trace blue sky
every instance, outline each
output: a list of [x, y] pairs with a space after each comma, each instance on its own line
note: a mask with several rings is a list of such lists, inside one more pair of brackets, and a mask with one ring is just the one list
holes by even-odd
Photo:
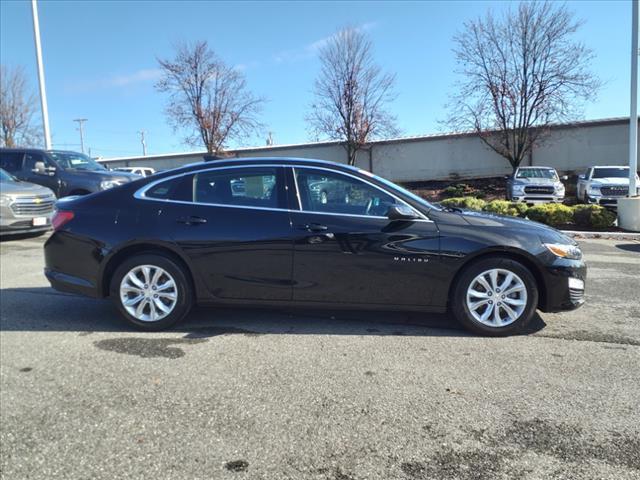
[[[164, 97], [152, 88], [158, 74], [156, 57], [169, 57], [176, 42], [203, 39], [228, 63], [243, 69], [252, 92], [269, 98], [261, 117], [278, 144], [306, 142], [310, 139], [304, 119], [310, 103], [312, 85], [319, 68], [315, 46], [344, 25], [364, 26], [374, 42], [376, 59], [384, 68], [397, 74], [397, 99], [389, 108], [397, 117], [403, 134], [408, 136], [440, 132], [439, 120], [445, 119], [447, 96], [455, 86], [451, 39], [465, 20], [481, 16], [488, 8], [498, 12], [508, 6], [508, 2], [288, 2], [88, 1], [84, 2], [40, 1], [39, 10], [53, 146], [79, 150], [79, 136], [74, 118], [87, 117], [85, 142], [94, 156], [110, 157], [141, 154], [137, 130], [147, 130], [148, 153], [155, 154], [189, 150], [167, 124], [163, 113]], [[593, 69], [606, 83], [597, 101], [586, 107], [584, 118], [589, 119], [628, 115], [631, 5], [629, 1], [572, 1], [568, 6], [586, 23], [577, 36], [596, 51]], [[24, 65], [35, 89], [37, 84], [30, 1], [0, 0], [0, 59], [3, 65]], [[266, 132], [249, 141], [249, 145], [264, 145]]]

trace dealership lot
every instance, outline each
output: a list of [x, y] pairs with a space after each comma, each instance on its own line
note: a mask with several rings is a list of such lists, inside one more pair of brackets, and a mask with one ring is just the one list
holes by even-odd
[[640, 464], [640, 241], [585, 240], [581, 242], [589, 268], [586, 306], [574, 312], [539, 315], [529, 335], [500, 339], [478, 338], [455, 327], [445, 316], [396, 313], [198, 309], [172, 331], [152, 334], [129, 330], [110, 303], [58, 293], [49, 288], [43, 274], [42, 237], [0, 242], [1, 295], [0, 310], [0, 473], [3, 478], [190, 478], [327, 479], [638, 478]]

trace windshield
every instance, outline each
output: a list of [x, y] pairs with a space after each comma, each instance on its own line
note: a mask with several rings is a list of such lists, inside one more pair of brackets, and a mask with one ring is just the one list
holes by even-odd
[[377, 180], [393, 190], [402, 194], [410, 198], [418, 203], [424, 207], [428, 209], [442, 210], [442, 209], [429, 202], [421, 197], [410, 191], [390, 181], [364, 170], [359, 170], [359, 172], [364, 174]]
[[51, 157], [61, 166], [66, 169], [87, 170], [95, 171], [96, 170], [105, 170], [105, 167], [86, 155], [80, 153], [70, 152], [50, 152]]
[[15, 178], [4, 170], [2, 169], [0, 169], [0, 181], [5, 182], [15, 182], [16, 180]]
[[554, 180], [558, 179], [556, 171], [552, 169], [532, 168], [531, 168], [517, 170], [516, 178], [531, 178], [550, 179]]
[[595, 168], [593, 174], [592, 178], [627, 178], [629, 174], [629, 170], [628, 167], [609, 167], [605, 168]]

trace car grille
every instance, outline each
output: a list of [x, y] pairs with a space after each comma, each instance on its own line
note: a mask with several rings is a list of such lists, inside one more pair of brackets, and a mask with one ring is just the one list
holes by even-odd
[[601, 187], [601, 191], [602, 195], [607, 196], [626, 196], [628, 193], [628, 187], [626, 186], [604, 186], [606, 187]]
[[46, 216], [52, 213], [56, 198], [48, 196], [33, 196], [31, 197], [17, 197], [11, 205], [11, 208], [14, 214], [18, 216]]
[[569, 293], [570, 299], [572, 303], [581, 303], [584, 299], [584, 290], [580, 289], [575, 289], [569, 288]]
[[553, 194], [554, 192], [554, 187], [552, 186], [526, 186], [524, 189], [525, 193], [530, 194]]

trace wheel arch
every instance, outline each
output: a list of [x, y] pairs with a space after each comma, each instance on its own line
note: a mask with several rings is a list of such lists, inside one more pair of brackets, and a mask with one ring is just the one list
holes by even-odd
[[447, 297], [448, 304], [450, 304], [455, 287], [459, 279], [468, 268], [477, 262], [489, 258], [504, 258], [514, 260], [519, 262], [529, 270], [535, 279], [538, 292], [538, 303], [537, 307], [540, 308], [546, 304], [547, 298], [546, 285], [541, 266], [527, 252], [517, 249], [492, 249], [480, 252], [465, 261], [456, 272], [449, 286]]
[[126, 245], [110, 255], [107, 260], [100, 276], [101, 282], [99, 286], [99, 291], [103, 298], [110, 296], [110, 285], [114, 274], [119, 265], [126, 259], [132, 256], [142, 254], [155, 254], [162, 255], [171, 259], [183, 268], [194, 292], [197, 299], [197, 284], [194, 277], [194, 273], [187, 259], [173, 248], [166, 245], [162, 245], [151, 243], [140, 242], [138, 243]]

